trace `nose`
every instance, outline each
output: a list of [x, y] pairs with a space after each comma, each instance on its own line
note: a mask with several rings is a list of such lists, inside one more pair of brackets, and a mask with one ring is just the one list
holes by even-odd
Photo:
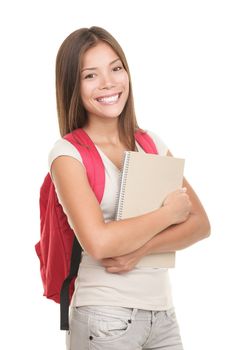
[[100, 89], [110, 89], [114, 87], [115, 87], [115, 83], [112, 76], [110, 74], [106, 73], [104, 74], [102, 74], [100, 82]]

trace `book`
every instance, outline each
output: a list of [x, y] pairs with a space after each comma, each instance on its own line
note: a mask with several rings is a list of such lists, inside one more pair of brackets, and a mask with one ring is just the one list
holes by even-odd
[[[134, 217], [156, 210], [161, 207], [168, 194], [182, 187], [184, 166], [185, 159], [167, 156], [163, 156], [141, 152], [129, 151], [125, 151], [124, 156], [122, 169], [120, 177], [120, 188], [118, 194], [115, 220], [119, 220]], [[136, 266], [159, 268], [166, 268], [175, 267], [175, 252], [168, 252], [166, 253], [156, 253], [145, 256], [140, 260]]]

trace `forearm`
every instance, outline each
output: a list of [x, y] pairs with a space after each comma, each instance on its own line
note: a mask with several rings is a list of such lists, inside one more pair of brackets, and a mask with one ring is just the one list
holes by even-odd
[[105, 268], [107, 272], [114, 273], [124, 273], [132, 270], [143, 257], [150, 254], [155, 253], [174, 251], [185, 248], [190, 245], [208, 236], [210, 228], [209, 223], [206, 219], [202, 219], [197, 216], [199, 215], [192, 214], [186, 222], [173, 226], [163, 231], [154, 237], [144, 245], [140, 248], [128, 254], [116, 257], [109, 258], [101, 260], [101, 263]]
[[185, 248], [195, 243], [200, 240], [209, 236], [210, 232], [210, 226], [207, 218], [201, 218], [196, 214], [191, 214], [187, 221], [183, 223], [177, 225], [173, 225], [164, 230], [147, 242], [144, 246], [140, 248], [140, 252], [138, 252], [144, 256], [154, 253], [158, 253], [174, 251], [180, 250]]
[[101, 229], [101, 247], [98, 258], [101, 259], [108, 257], [117, 256], [130, 253], [131, 252], [138, 249], [148, 242], [154, 236], [160, 232], [164, 230], [171, 225], [171, 215], [169, 215], [167, 208], [163, 207], [155, 211], [146, 214], [131, 218], [118, 221], [112, 221], [105, 224]]

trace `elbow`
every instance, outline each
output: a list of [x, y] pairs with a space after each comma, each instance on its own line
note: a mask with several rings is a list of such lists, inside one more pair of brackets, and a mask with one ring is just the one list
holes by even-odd
[[200, 235], [202, 240], [203, 239], [208, 238], [210, 236], [211, 232], [211, 226], [208, 218], [206, 217], [205, 217], [200, 220], [199, 229]]
[[204, 238], [208, 238], [209, 237], [211, 233], [211, 228], [210, 223], [208, 220], [206, 227], [204, 231]]
[[[78, 239], [85, 252], [94, 259], [97, 260], [101, 260], [110, 256], [114, 253], [114, 241], [110, 238], [111, 236], [105, 228], [106, 227], [101, 225], [101, 226], [89, 229], [83, 233], [79, 234], [79, 237], [77, 236]], [[80, 240], [82, 236], [84, 239]]]
[[208, 219], [207, 215], [202, 215], [199, 213], [195, 213], [194, 211], [191, 216], [192, 222], [193, 223], [192, 229], [190, 234], [194, 243], [209, 237], [211, 233], [211, 228], [210, 223]]
[[90, 256], [95, 260], [99, 260], [103, 259], [103, 251], [100, 243], [95, 241], [92, 242], [87, 246], [85, 248], [86, 253]]
[[91, 255], [94, 259], [99, 261], [105, 258], [107, 258], [114, 255], [114, 249], [112, 249], [109, 243], [104, 241], [102, 238], [97, 241], [95, 241], [94, 247], [92, 247], [91, 251]]
[[92, 228], [85, 231], [80, 231], [79, 229], [77, 234], [77, 229], [75, 230], [75, 234], [83, 250], [90, 256], [95, 260], [100, 260], [104, 258], [105, 250], [105, 243], [103, 231], [102, 227], [101, 226], [99, 230], [97, 227], [94, 231]]
[[89, 252], [89, 255], [91, 255], [93, 259], [98, 260], [98, 261], [103, 259], [104, 257], [104, 255], [102, 251], [98, 245], [97, 243], [97, 247], [96, 247]]
[[95, 238], [91, 241], [91, 254], [94, 259], [99, 261], [100, 260], [113, 256], [115, 253], [115, 243], [112, 238], [113, 235], [109, 235], [111, 234], [106, 230], [105, 231], [105, 226], [103, 227], [101, 226], [100, 228], [96, 230], [94, 235], [91, 235]]
[[[98, 260], [102, 260], [105, 256], [105, 251], [102, 237], [101, 237], [97, 239], [93, 239], [89, 245], [87, 252], [93, 259]], [[96, 235], [95, 237], [97, 237]]]

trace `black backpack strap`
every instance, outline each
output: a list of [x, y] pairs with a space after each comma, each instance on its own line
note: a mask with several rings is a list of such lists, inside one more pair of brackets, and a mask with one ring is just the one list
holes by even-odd
[[60, 294], [60, 329], [63, 330], [69, 330], [69, 290], [70, 284], [73, 278], [77, 275], [81, 258], [82, 247], [80, 245], [75, 235], [74, 237], [71, 256], [70, 271], [68, 276], [63, 282]]

